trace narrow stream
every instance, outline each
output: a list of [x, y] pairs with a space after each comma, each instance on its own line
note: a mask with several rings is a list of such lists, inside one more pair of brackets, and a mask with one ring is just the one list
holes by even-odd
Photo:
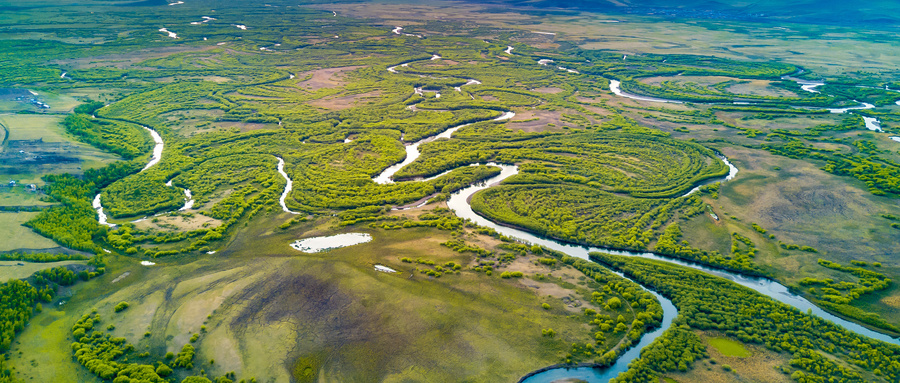
[[292, 189], [292, 181], [288, 175], [284, 170], [285, 162], [281, 157], [277, 157], [278, 161], [277, 170], [282, 177], [286, 180], [286, 185], [284, 191], [280, 197], [279, 202], [284, 212], [297, 215], [301, 213], [291, 211], [286, 205], [286, 199], [290, 193]]
[[[412, 144], [405, 146], [406, 156], [403, 161], [387, 168], [377, 176], [373, 178], [374, 182], [382, 185], [395, 183], [392, 179], [393, 175], [401, 169], [416, 160], [421, 154], [418, 148], [423, 144], [434, 141], [441, 138], [450, 139], [453, 133], [460, 129], [473, 124], [471, 123], [465, 123], [448, 129], [436, 135], [422, 139]], [[501, 121], [508, 120], [514, 117], [516, 113], [508, 111], [499, 117], [493, 119], [493, 121]], [[434, 179], [448, 173], [455, 169], [451, 169], [434, 176], [413, 181], [426, 181]]]
[[659, 98], [645, 96], [641, 96], [625, 92], [620, 89], [620, 81], [616, 80], [610, 80], [610, 89], [615, 95], [632, 99], [643, 101], [656, 102], [681, 104], [683, 102], [675, 100], [670, 100]]
[[[636, 100], [643, 101], [666, 103], [675, 103], [680, 104], [685, 102], [676, 100], [645, 96], [638, 95], [620, 90], [621, 84], [619, 80], [610, 79], [610, 89], [615, 95]], [[873, 104], [853, 100], [860, 105], [850, 107], [838, 108], [823, 108], [831, 113], [836, 114], [846, 113], [855, 110], [862, 110], [876, 108]], [[881, 132], [880, 123], [875, 117], [864, 117], [865, 125], [867, 129]], [[806, 91], [813, 93], [821, 93], [813, 88], [824, 85], [824, 83], [801, 82], [801, 80], [793, 79], [802, 85], [801, 88]], [[735, 105], [755, 105], [755, 102], [734, 102]], [[900, 105], [900, 100], [897, 104]]]
[[[620, 88], [620, 81], [610, 79], [610, 89], [615, 95], [632, 99], [651, 102], [672, 103], [684, 103], [677, 100], [665, 99], [638, 95], [622, 91]], [[801, 85], [802, 90], [812, 93], [821, 93], [814, 88], [825, 85], [825, 82], [816, 82], [804, 80], [788, 76], [782, 76], [782, 80], [787, 80], [794, 81]], [[855, 100], [859, 105], [850, 107], [838, 108], [823, 108], [836, 115], [856, 110], [875, 109], [875, 105]], [[880, 121], [876, 117], [861, 116], [867, 129], [872, 131], [883, 132]], [[733, 102], [737, 105], [752, 105], [755, 103], [749, 102]], [[545, 65], [553, 60], [540, 60], [538, 64]], [[888, 137], [892, 140], [900, 142], [900, 137]], [[900, 100], [895, 103], [900, 106]]]
[[[143, 128], [149, 132], [155, 144], [150, 160], [144, 168], [139, 173], [145, 171], [160, 162], [161, 160], [164, 147], [164, 142], [158, 132], [143, 125]], [[98, 217], [98, 222], [102, 225], [108, 226], [112, 228], [116, 227], [116, 224], [108, 222], [108, 216], [104, 213], [101, 200], [101, 196], [102, 192], [97, 194], [92, 202], [92, 207], [97, 211]], [[190, 192], [186, 190], [186, 195], [190, 198]]]
[[164, 142], [158, 132], [148, 127], [142, 127], [149, 132], [155, 144], [150, 161], [147, 164], [141, 171], [142, 172], [147, 170], [161, 161], [162, 155], [164, 148]]

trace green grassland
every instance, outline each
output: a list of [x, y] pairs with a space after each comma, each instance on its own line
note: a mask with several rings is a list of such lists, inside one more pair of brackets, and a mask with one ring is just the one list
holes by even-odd
[[0, 212], [0, 235], [4, 239], [0, 244], [0, 251], [9, 251], [19, 249], [38, 249], [53, 248], [59, 246], [53, 241], [39, 235], [23, 225], [25, 223], [37, 216], [38, 212]]
[[41, 270], [62, 266], [65, 266], [77, 264], [84, 264], [84, 261], [66, 261], [43, 263], [38, 263], [15, 261], [0, 261], [0, 279], [4, 282], [14, 279], [25, 279], [29, 277], [33, 274]]
[[19, 184], [17, 187], [4, 187], [0, 188], [0, 207], [9, 208], [18, 206], [23, 208], [28, 207], [43, 207], [52, 205], [43, 193], [38, 190], [32, 192], [28, 186]]
[[[22, 184], [42, 184], [41, 176], [48, 173], [55, 174], [65, 173], [80, 174], [86, 169], [102, 167], [116, 161], [118, 157], [81, 142], [66, 133], [61, 123], [64, 117], [57, 115], [0, 114], [0, 123], [9, 130], [9, 137], [3, 144], [2, 154], [4, 162], [0, 168], [0, 178], [11, 180], [15, 180]], [[16, 145], [16, 141], [31, 141], [41, 139], [41, 143]], [[41, 159], [50, 156], [60, 156], [58, 160], [50, 162]]]
[[[51, 108], [40, 115], [33, 105], [6, 100], [0, 122], [11, 133], [0, 155], [9, 156], [10, 141], [38, 139], [76, 160], [4, 169], [12, 177], [42, 185], [47, 198], [18, 194], [10, 202], [54, 206], [39, 213], [5, 213], [9, 249], [51, 247], [51, 243], [99, 254], [111, 251], [107, 274], [65, 291], [24, 329], [7, 358], [19, 377], [44, 382], [63, 375], [91, 382], [113, 362], [121, 369], [181, 363], [164, 357], [192, 344], [197, 354], [168, 379], [197, 375], [278, 381], [511, 381], [530, 371], [557, 363], [607, 363], [656, 321], [657, 306], [632, 294], [634, 286], [603, 272], [596, 282], [577, 270], [595, 272], [583, 264], [571, 265], [462, 222], [439, 203], [406, 212], [391, 212], [391, 207], [445, 199], [454, 191], [498, 173], [487, 162], [518, 165], [521, 173], [471, 198], [473, 209], [495, 221], [577, 243], [654, 251], [733, 270], [774, 277], [835, 312], [887, 331], [897, 331], [898, 289], [890, 280], [900, 275], [894, 247], [899, 231], [900, 151], [887, 135], [900, 133], [896, 93], [880, 89], [897, 81], [891, 58], [900, 56], [888, 31], [787, 24], [782, 30], [758, 23], [710, 21], [677, 22], [637, 16], [617, 16], [614, 24], [592, 14], [540, 14], [457, 3], [420, 5], [381, 3], [309, 5], [239, 2], [224, 9], [202, 0], [169, 6], [72, 5], [50, 13], [44, 8], [16, 8], [9, 25], [28, 29], [0, 34], [0, 63], [0, 85], [36, 91]], [[838, 350], [839, 364], [821, 360], [821, 352], [832, 352], [824, 335], [778, 345], [758, 321], [747, 322], [749, 333], [731, 327], [741, 316], [726, 319], [696, 311], [695, 300], [675, 300], [685, 317], [625, 378], [665, 375], [673, 380], [784, 380], [799, 372], [872, 381], [897, 377], [888, 352], [878, 346], [878, 368], [860, 365], [857, 349]], [[294, 239], [352, 231], [371, 233], [373, 242], [318, 254], [302, 254], [286, 246]], [[422, 144], [420, 158], [396, 174], [394, 184], [375, 184], [371, 179], [405, 156], [404, 145], [464, 124], [452, 137]], [[604, 262], [682, 298], [691, 287], [662, 283], [652, 275], [683, 273], [609, 258]], [[753, 354], [725, 368], [710, 361], [703, 340], [722, 343], [716, 330]], [[684, 197], [686, 190], [729, 171], [713, 151], [724, 154], [741, 169], [738, 178]], [[683, 100], [685, 104], [658, 104], [612, 96], [608, 80], [617, 78], [628, 92]], [[166, 141], [162, 161], [143, 172], [152, 144], [141, 125], [155, 129]], [[800, 107], [846, 107], [856, 99], [878, 105], [875, 109], [839, 115]], [[815, 95], [780, 77], [791, 74], [830, 82]], [[284, 202], [296, 215], [284, 213], [278, 203], [286, 181], [275, 169], [280, 157], [294, 188]], [[729, 316], [747, 293], [708, 281], [723, 293]], [[99, 225], [90, 201], [99, 193], [116, 228]], [[866, 131], [862, 116], [878, 117], [886, 134]], [[96, 345], [125, 353], [106, 360], [87, 351]], [[668, 363], [661, 348], [679, 352], [686, 366]], [[175, 213], [185, 202], [183, 189], [191, 189], [194, 208]], [[400, 271], [394, 275], [375, 271], [376, 263]], [[517, 113], [511, 122], [494, 120], [508, 110]], [[813, 320], [793, 312], [784, 314], [805, 323]], [[406, 181], [446, 173], [433, 180]], [[392, 33], [398, 24], [410, 35]], [[708, 353], [733, 358], [721, 349]]]
[[744, 358], [749, 357], [752, 355], [741, 343], [730, 340], [726, 338], [710, 338], [708, 340], [709, 344], [717, 350], [722, 355], [730, 357], [739, 357]]

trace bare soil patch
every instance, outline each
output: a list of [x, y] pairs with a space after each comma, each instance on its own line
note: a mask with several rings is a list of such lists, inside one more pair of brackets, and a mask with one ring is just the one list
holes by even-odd
[[313, 75], [310, 79], [298, 83], [299, 86], [307, 90], [316, 90], [326, 88], [333, 88], [342, 86], [346, 84], [346, 81], [342, 78], [345, 73], [357, 69], [364, 67], [362, 66], [347, 66], [349, 67], [326, 68], [298, 74], [297, 77], [304, 78]]
[[380, 91], [373, 91], [359, 94], [335, 97], [310, 101], [309, 104], [313, 106], [319, 107], [331, 110], [342, 110], [351, 108], [368, 102], [378, 98], [382, 95]]
[[542, 87], [533, 89], [531, 90], [539, 93], [552, 94], [554, 94], [559, 93], [564, 91], [563, 89], [555, 87]]
[[216, 227], [220, 225], [221, 221], [217, 219], [195, 213], [191, 216], [178, 214], [176, 215], [169, 215], [156, 217], [135, 223], [135, 227], [142, 229], [164, 230], [171, 229], [179, 231], [185, 231], [196, 230], [205, 227]]
[[[516, 116], [511, 119], [511, 123], [507, 124], [507, 127], [514, 130], [519, 130], [527, 132], [533, 132], [553, 130], [559, 130], [564, 126], [574, 127], [577, 125], [563, 121], [562, 116], [565, 114], [581, 114], [574, 111], [568, 110], [560, 110], [554, 111], [534, 109], [521, 112], [517, 112]], [[591, 117], [587, 117], [592, 123], [595, 122]], [[547, 126], [551, 124], [554, 126]]]
[[899, 293], [886, 297], [881, 300], [881, 302], [887, 306], [897, 309], [900, 309], [900, 293]]

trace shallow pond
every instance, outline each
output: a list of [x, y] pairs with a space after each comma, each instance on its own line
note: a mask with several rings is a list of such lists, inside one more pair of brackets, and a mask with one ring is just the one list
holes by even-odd
[[325, 251], [332, 249], [356, 245], [369, 242], [373, 239], [370, 234], [364, 233], [347, 233], [330, 236], [308, 238], [296, 241], [289, 245], [296, 250], [308, 253], [315, 253]]

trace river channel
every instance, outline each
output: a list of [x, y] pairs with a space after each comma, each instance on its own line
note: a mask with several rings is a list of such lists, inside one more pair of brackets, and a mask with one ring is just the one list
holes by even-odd
[[[688, 267], [730, 280], [803, 312], [809, 312], [858, 334], [890, 343], [900, 345], [900, 341], [887, 335], [872, 330], [856, 323], [845, 320], [825, 311], [804, 298], [789, 291], [787, 287], [771, 279], [748, 276], [677, 259], [650, 252], [639, 252], [608, 248], [583, 246], [541, 237], [517, 228], [510, 227], [493, 222], [475, 213], [468, 201], [471, 196], [517, 174], [519, 168], [514, 165], [489, 163], [485, 165], [501, 167], [501, 173], [489, 179], [455, 192], [447, 203], [457, 216], [469, 219], [482, 226], [489, 227], [504, 235], [509, 236], [526, 243], [535, 244], [564, 253], [570, 256], [587, 259], [590, 252], [601, 252], [623, 256], [637, 257], [664, 261]], [[604, 368], [583, 367], [575, 368], [552, 368], [528, 375], [521, 382], [534, 383], [547, 383], [562, 379], [580, 379], [593, 383], [607, 382], [627, 369], [628, 364], [640, 356], [640, 351], [668, 329], [678, 312], [671, 301], [642, 285], [662, 303], [664, 313], [661, 327], [643, 336], [638, 344], [621, 355], [612, 366]], [[450, 139], [453, 132], [465, 126], [465, 124], [407, 146], [407, 159], [387, 169], [372, 180], [379, 183], [390, 183], [390, 176], [418, 158], [418, 145], [440, 138]], [[676, 100], [669, 100], [628, 94], [620, 90], [618, 81], [612, 80], [611, 88], [616, 95], [647, 101], [677, 103], [682, 103]], [[728, 176], [704, 182], [703, 184], [728, 181], [736, 176], [738, 169], [725, 158], [719, 156], [730, 168]], [[833, 113], [844, 113], [852, 108], [829, 110]], [[688, 191], [685, 196], [697, 191], [700, 185]], [[868, 104], [862, 104], [859, 108], [868, 108]], [[813, 86], [807, 91], [814, 92]]]

